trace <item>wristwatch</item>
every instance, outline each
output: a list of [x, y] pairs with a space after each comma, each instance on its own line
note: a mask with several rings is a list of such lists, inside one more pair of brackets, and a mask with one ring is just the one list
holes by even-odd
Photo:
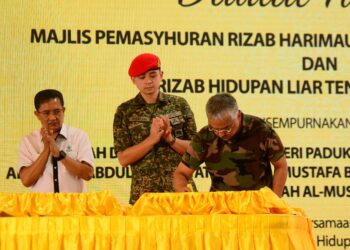
[[53, 157], [58, 161], [59, 161], [65, 158], [66, 156], [66, 155], [65, 151], [61, 150], [60, 149], [59, 156], [57, 157]]
[[172, 139], [170, 142], [167, 143], [171, 146], [175, 143], [176, 139], [176, 138], [174, 135]]

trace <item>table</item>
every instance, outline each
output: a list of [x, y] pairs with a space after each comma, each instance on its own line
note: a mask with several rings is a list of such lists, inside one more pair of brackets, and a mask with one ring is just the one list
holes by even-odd
[[[222, 249], [259, 250], [272, 249], [281, 250], [285, 249], [306, 250], [316, 249], [312, 236], [312, 225], [301, 209], [290, 208], [284, 201], [273, 194], [267, 188], [259, 191], [203, 193], [179, 193], [145, 194], [131, 207], [124, 207], [118, 204], [117, 200], [107, 192], [80, 194], [0, 194], [0, 246], [1, 250], [16, 249], [20, 250], [31, 249], [102, 249], [145, 249], [149, 250], [162, 249], [176, 249], [180, 250], [204, 249], [215, 250]], [[233, 201], [240, 202], [232, 205]], [[16, 216], [11, 215], [15, 210]], [[55, 209], [53, 204], [60, 209]]]

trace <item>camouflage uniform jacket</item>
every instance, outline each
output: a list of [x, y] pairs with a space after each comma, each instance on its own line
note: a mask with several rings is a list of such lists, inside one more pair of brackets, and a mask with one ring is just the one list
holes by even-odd
[[[174, 136], [181, 139], [190, 140], [196, 134], [196, 126], [193, 113], [185, 99], [177, 96], [169, 95], [160, 92], [158, 100], [155, 104], [146, 104], [140, 93], [134, 98], [121, 104], [117, 109], [115, 114], [113, 127], [115, 152], [122, 151], [130, 147], [143, 141], [149, 136], [152, 119], [157, 116], [162, 115], [169, 115], [172, 128], [172, 132]], [[177, 166], [181, 160], [181, 156], [175, 151], [162, 139], [156, 144], [151, 151], [146, 154], [141, 160], [131, 164], [132, 177], [130, 201], [130, 204], [134, 204], [141, 195], [146, 192], [173, 192], [173, 173]]]
[[251, 190], [257, 190], [264, 186], [272, 187], [272, 171], [270, 163], [279, 160], [284, 154], [284, 148], [280, 139], [276, 133], [268, 123], [257, 117], [249, 115], [242, 114], [242, 120], [241, 127], [235, 136], [227, 141], [223, 140], [216, 136], [214, 132], [209, 131], [207, 126], [201, 129], [193, 138], [187, 151], [182, 158], [182, 162], [189, 167], [193, 169], [199, 168], [200, 164], [204, 162], [212, 180], [210, 191]]

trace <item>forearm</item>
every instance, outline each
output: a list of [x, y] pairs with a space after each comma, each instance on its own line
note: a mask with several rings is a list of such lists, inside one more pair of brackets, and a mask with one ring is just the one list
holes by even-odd
[[151, 151], [157, 141], [151, 138], [152, 137], [147, 137], [145, 140], [138, 144], [132, 146], [128, 148], [123, 151], [118, 152], [117, 156], [120, 163], [123, 167], [127, 167], [129, 165], [134, 163], [144, 157], [147, 153]]
[[178, 173], [175, 172], [174, 175], [174, 188], [176, 192], [182, 192], [186, 189], [188, 182], [187, 178], [182, 174]]
[[177, 168], [174, 173], [174, 188], [176, 192], [187, 192], [191, 190], [188, 188], [187, 187], [189, 179], [191, 178], [194, 172], [195, 171], [191, 169], [186, 166], [181, 162]]
[[183, 155], [186, 151], [189, 145], [190, 141], [186, 140], [184, 140], [176, 138], [174, 143], [169, 146], [178, 153], [178, 154]]
[[50, 152], [48, 148], [45, 148], [41, 154], [39, 156], [33, 163], [33, 164], [28, 167], [22, 167], [19, 174], [21, 181], [24, 186], [29, 187], [35, 184], [37, 181], [42, 175], [45, 169], [46, 164], [48, 160]]
[[273, 181], [273, 191], [280, 197], [282, 197], [285, 184], [287, 179], [287, 175], [288, 171], [287, 168], [276, 168], [275, 171]]
[[71, 158], [67, 155], [65, 158], [60, 161], [69, 172], [78, 177], [85, 180], [90, 180], [93, 176], [93, 167], [86, 163], [82, 162], [80, 162]]

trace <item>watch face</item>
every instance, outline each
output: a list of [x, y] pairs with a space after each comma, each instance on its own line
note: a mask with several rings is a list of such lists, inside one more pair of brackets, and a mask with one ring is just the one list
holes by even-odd
[[66, 157], [66, 153], [62, 150], [61, 149], [60, 154], [58, 158], [58, 160], [61, 160], [65, 158]]

